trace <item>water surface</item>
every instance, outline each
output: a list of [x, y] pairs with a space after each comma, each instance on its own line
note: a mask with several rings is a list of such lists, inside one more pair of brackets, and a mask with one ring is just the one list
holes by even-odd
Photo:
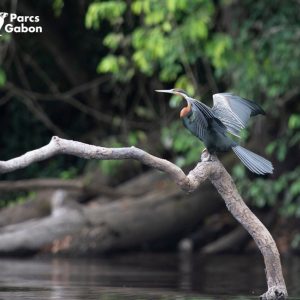
[[[39, 258], [23, 260], [5, 259], [0, 259], [0, 299], [58, 299], [77, 300], [81, 299], [90, 300], [149, 300], [201, 300], [224, 299], [257, 299], [257, 296], [266, 291], [266, 286], [263, 262], [260, 256], [185, 256], [173, 254], [132, 254], [105, 259], [46, 259]], [[300, 299], [300, 257], [290, 257], [283, 260], [284, 272], [288, 288], [290, 299]]]

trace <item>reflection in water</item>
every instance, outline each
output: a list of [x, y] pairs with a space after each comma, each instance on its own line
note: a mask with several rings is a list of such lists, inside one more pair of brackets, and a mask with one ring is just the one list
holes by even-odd
[[192, 289], [192, 280], [193, 262], [192, 255], [185, 253], [180, 252], [179, 255], [178, 265], [179, 273], [179, 289], [185, 291], [191, 291]]
[[[92, 300], [96, 299], [113, 300], [151, 300], [192, 300], [227, 299], [257, 299], [257, 296], [266, 290], [263, 263], [261, 257], [251, 256], [207, 256], [203, 257], [187, 255], [163, 254], [138, 254], [106, 259], [95, 260], [79, 259], [48, 259], [14, 260], [4, 259], [0, 260], [1, 275], [0, 280], [0, 299], [53, 299]], [[289, 257], [283, 261], [285, 276], [290, 296], [299, 296], [300, 257]]]

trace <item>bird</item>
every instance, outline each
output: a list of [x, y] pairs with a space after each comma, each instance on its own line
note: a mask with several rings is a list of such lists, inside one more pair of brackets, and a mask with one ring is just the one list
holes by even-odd
[[205, 147], [204, 151], [208, 151], [210, 160], [212, 154], [233, 150], [244, 165], [252, 172], [261, 175], [272, 174], [274, 169], [271, 162], [255, 153], [239, 145], [228, 133], [239, 138], [241, 130], [245, 128], [250, 117], [258, 115], [266, 115], [265, 111], [256, 103], [247, 99], [235, 95], [231, 93], [218, 93], [213, 95], [213, 107], [208, 106], [202, 102], [192, 98], [182, 89], [175, 88], [167, 90], [154, 90], [157, 92], [174, 94], [183, 97], [186, 101], [188, 105], [181, 109], [180, 114], [183, 124], [190, 132], [204, 143]]

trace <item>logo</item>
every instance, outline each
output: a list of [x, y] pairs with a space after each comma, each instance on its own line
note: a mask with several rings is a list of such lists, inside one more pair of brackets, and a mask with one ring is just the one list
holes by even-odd
[[4, 24], [4, 20], [8, 15], [8, 13], [2, 12], [0, 12], [0, 30], [1, 30]]
[[12, 33], [42, 33], [43, 29], [42, 26], [38, 26], [38, 24], [40, 20], [39, 16], [28, 16], [18, 15], [14, 13], [0, 12], [0, 36], [2, 35], [1, 32]]

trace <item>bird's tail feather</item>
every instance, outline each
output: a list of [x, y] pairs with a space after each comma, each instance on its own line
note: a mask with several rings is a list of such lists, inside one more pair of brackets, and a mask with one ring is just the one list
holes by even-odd
[[257, 174], [263, 175], [268, 173], [272, 174], [274, 169], [272, 163], [266, 159], [242, 147], [238, 145], [232, 147], [232, 149], [246, 167], [251, 171]]

